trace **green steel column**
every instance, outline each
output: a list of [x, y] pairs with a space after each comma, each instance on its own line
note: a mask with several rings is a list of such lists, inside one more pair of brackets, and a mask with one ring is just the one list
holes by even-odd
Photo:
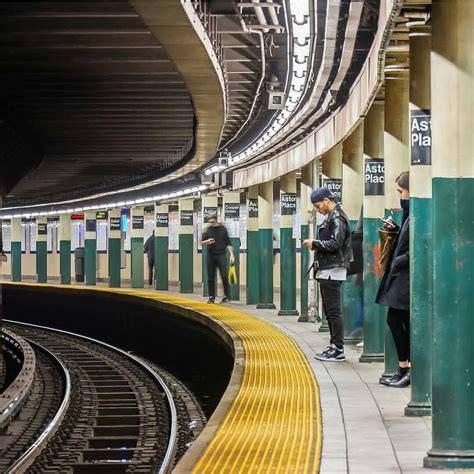
[[247, 210], [247, 243], [246, 266], [246, 304], [256, 305], [259, 301], [259, 284], [260, 280], [259, 273], [259, 258], [260, 260], [259, 249], [258, 212], [258, 186], [253, 186], [248, 189]]
[[[385, 174], [386, 185], [385, 196], [385, 217], [390, 214], [392, 209], [399, 209], [400, 205], [395, 188], [395, 178], [409, 169], [409, 149], [408, 98], [409, 84], [407, 71], [385, 74], [385, 123], [384, 140]], [[399, 363], [395, 344], [390, 328], [386, 324], [385, 329], [385, 370], [381, 377], [389, 377], [398, 370]]]
[[36, 221], [37, 228], [36, 230], [37, 234], [36, 249], [36, 265], [37, 283], [47, 283], [47, 219], [43, 217], [39, 217]]
[[234, 251], [235, 262], [235, 266], [238, 282], [236, 285], [231, 285], [230, 292], [231, 300], [236, 301], [240, 300], [240, 192], [224, 192], [224, 219]]
[[[363, 123], [361, 123], [343, 143], [342, 172], [343, 181], [342, 194], [342, 205], [350, 221], [351, 226], [351, 230], [355, 230], [361, 213], [363, 194], [363, 154], [364, 132]], [[362, 274], [357, 274], [348, 277], [343, 287], [342, 296], [342, 311], [344, 322], [344, 342], [354, 344], [361, 341], [362, 329], [363, 294], [362, 287]]]
[[[218, 201], [217, 196], [203, 196], [201, 202], [202, 214], [201, 212], [202, 222], [202, 230], [203, 232], [208, 228], [207, 220], [209, 215], [217, 215], [218, 211]], [[205, 244], [202, 248], [202, 256], [201, 267], [202, 281], [203, 297], [209, 297], [208, 273], [207, 268], [207, 261], [209, 249]], [[217, 276], [218, 272], [216, 272], [216, 293], [217, 291], [217, 286], [218, 280]], [[201, 234], [198, 238], [199, 239], [203, 238]]]
[[60, 278], [61, 284], [71, 284], [71, 216], [68, 214], [61, 214], [60, 217], [60, 226], [59, 230], [60, 236]]
[[447, 2], [437, 1], [432, 4], [432, 52], [431, 56], [432, 108], [432, 166], [433, 286], [432, 407], [432, 447], [424, 461], [424, 467], [452, 469], [474, 468], [474, 431], [473, 427], [474, 405], [474, 264], [474, 214], [473, 210], [474, 194], [474, 64], [472, 50], [474, 39], [474, 2], [462, 0], [454, 0]]
[[96, 226], [96, 212], [85, 212], [85, 232], [84, 255], [85, 279], [86, 285], [96, 285], [96, 275], [97, 271], [96, 264], [97, 259]]
[[192, 199], [183, 199], [179, 201], [179, 217], [180, 221], [179, 236], [179, 271], [180, 293], [193, 293], [193, 255], [194, 251], [193, 244], [193, 221], [194, 205]]
[[169, 207], [166, 203], [165, 204], [155, 205], [155, 254], [155, 288], [158, 290], [168, 290], [169, 274], [169, 235], [168, 231], [169, 225]]
[[364, 350], [359, 362], [381, 362], [384, 358], [385, 323], [387, 308], [375, 303], [375, 299], [382, 275], [379, 259], [380, 254], [378, 232], [380, 225], [379, 217], [384, 216], [384, 165], [383, 161], [384, 151], [384, 102], [374, 102], [364, 121], [364, 187], [363, 210], [363, 297], [364, 319]]
[[258, 186], [258, 212], [259, 234], [259, 249], [260, 253], [259, 266], [259, 302], [256, 308], [269, 309], [276, 309], [273, 297], [273, 202], [273, 182], [266, 182]]
[[21, 222], [21, 218], [12, 218], [11, 221], [11, 276], [12, 280], [17, 282], [21, 281], [22, 275], [22, 270], [21, 259], [22, 255], [21, 250], [21, 237], [22, 233]]
[[282, 176], [280, 180], [280, 309], [277, 315], [300, 315], [296, 308], [296, 242], [293, 236], [293, 219], [297, 212], [296, 205], [296, 173], [292, 172]]
[[144, 251], [143, 247], [144, 243], [144, 208], [140, 206], [131, 209], [131, 273], [132, 288], [144, 288]]
[[410, 119], [411, 141], [410, 194], [410, 281], [411, 303], [410, 307], [411, 317], [410, 333], [411, 353], [411, 399], [405, 410], [405, 416], [431, 416], [431, 391], [432, 323], [432, 270], [432, 214], [431, 153], [431, 129], [427, 126], [431, 116], [431, 88], [430, 73], [431, 27], [416, 22], [409, 24], [410, 38]]
[[121, 213], [120, 209], [114, 209], [109, 211], [108, 216], [108, 267], [109, 287], [116, 288], [121, 287]]
[[[302, 168], [301, 173], [300, 195], [301, 203], [301, 219], [300, 238], [304, 240], [310, 238], [309, 225], [309, 217], [312, 207], [310, 196], [312, 189], [312, 165], [308, 165]], [[306, 274], [310, 265], [310, 250], [300, 244], [300, 315], [297, 322], [309, 322], [308, 278]]]

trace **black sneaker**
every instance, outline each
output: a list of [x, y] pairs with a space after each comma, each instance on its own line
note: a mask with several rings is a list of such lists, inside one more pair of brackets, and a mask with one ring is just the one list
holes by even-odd
[[393, 381], [388, 384], [389, 387], [400, 388], [404, 388], [409, 386], [410, 384], [410, 373], [409, 371], [404, 374], [397, 380]]
[[315, 355], [316, 360], [331, 362], [337, 362], [344, 361], [346, 360], [343, 348], [342, 350], [341, 350], [334, 346], [330, 346], [324, 351], [320, 353]]
[[399, 368], [392, 376], [383, 378], [382, 376], [379, 381], [379, 383], [388, 386], [392, 383], [397, 382], [401, 379], [406, 372], [406, 370], [404, 371], [405, 370]]
[[207, 302], [209, 304], [213, 304], [215, 303], [215, 299], [214, 297], [210, 297]]
[[229, 298], [225, 297], [224, 296], [220, 302], [220, 304], [225, 304], [230, 302]]

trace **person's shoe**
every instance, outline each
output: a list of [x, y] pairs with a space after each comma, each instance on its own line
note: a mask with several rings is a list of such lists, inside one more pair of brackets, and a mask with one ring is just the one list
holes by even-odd
[[315, 355], [315, 357], [317, 360], [329, 362], [337, 362], [344, 361], [346, 360], [344, 352], [344, 350], [339, 349], [335, 346], [330, 346], [324, 351], [320, 353]]
[[389, 387], [391, 383], [395, 383], [400, 381], [403, 376], [407, 373], [407, 370], [402, 369], [404, 368], [399, 368], [392, 376], [384, 378], [382, 376], [379, 380], [380, 383]]
[[209, 304], [213, 304], [215, 303], [215, 299], [214, 297], [210, 297], [207, 302]]
[[225, 304], [230, 302], [229, 297], [228, 299], [225, 295], [220, 302], [220, 304]]
[[410, 372], [408, 371], [399, 378], [399, 379], [389, 383], [388, 386], [390, 387], [397, 388], [401, 388], [408, 387], [410, 384]]

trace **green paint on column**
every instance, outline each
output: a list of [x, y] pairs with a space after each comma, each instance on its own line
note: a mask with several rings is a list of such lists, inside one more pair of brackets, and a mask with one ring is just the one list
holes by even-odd
[[380, 224], [378, 218], [364, 218], [363, 229], [363, 295], [364, 321], [364, 351], [359, 360], [361, 362], [382, 362], [384, 359], [384, 348], [386, 317], [387, 307], [376, 304], [375, 300], [382, 274], [382, 271], [378, 263], [379, 255], [379, 242], [378, 231]]
[[259, 231], [247, 231], [247, 256], [246, 265], [247, 269], [246, 282], [246, 304], [258, 304], [259, 300]]
[[169, 238], [164, 236], [155, 236], [155, 288], [158, 290], [168, 290], [169, 272], [168, 268], [169, 268], [168, 256]]
[[47, 283], [47, 241], [36, 241], [36, 261], [37, 283]]
[[[342, 287], [342, 313], [344, 324], [344, 343], [355, 344], [361, 341], [362, 337], [363, 315], [362, 316], [363, 306], [362, 300], [363, 296], [362, 283], [362, 277], [361, 273], [356, 275], [348, 276], [346, 281]], [[350, 220], [351, 230], [354, 230], [357, 225], [357, 220]]]
[[119, 288], [121, 285], [121, 238], [108, 238], [108, 265], [109, 287], [114, 288]]
[[96, 285], [96, 271], [97, 273], [96, 264], [96, 239], [85, 239], [84, 253], [85, 255], [84, 260], [85, 272], [85, 277], [86, 285], [90, 285], [92, 286]]
[[60, 240], [60, 270], [61, 284], [71, 284], [71, 240]]
[[17, 282], [21, 281], [22, 272], [21, 265], [21, 242], [11, 242], [11, 273], [12, 281]]
[[[232, 246], [234, 250], [235, 263], [236, 275], [237, 273], [238, 283], [235, 285], [231, 285], [230, 290], [230, 297], [232, 301], [236, 301], [240, 300], [240, 238], [234, 238], [230, 238]], [[229, 257], [229, 252], [228, 255]]]
[[410, 279], [411, 305], [410, 337], [411, 367], [411, 400], [405, 410], [405, 416], [431, 416], [432, 332], [433, 299], [432, 260], [433, 256], [432, 239], [431, 199], [412, 197], [410, 201], [410, 246], [412, 250], [410, 254]]
[[[298, 318], [298, 322], [309, 322], [308, 313], [308, 277], [306, 276], [307, 270], [309, 266], [310, 251], [305, 247], [301, 245], [301, 265], [300, 274], [301, 278], [300, 299], [300, 317]], [[301, 239], [305, 240], [309, 238], [309, 225], [305, 224], [301, 226]]]
[[280, 247], [281, 251], [280, 256], [280, 309], [277, 315], [297, 315], [299, 314], [296, 308], [296, 244], [295, 240], [292, 236], [293, 228], [280, 228]]
[[433, 226], [433, 315], [432, 360], [432, 447], [424, 461], [424, 467], [448, 469], [474, 468], [474, 432], [473, 425], [474, 403], [474, 317], [474, 293], [473, 289], [474, 273], [474, 221], [472, 204], [474, 200], [474, 178], [433, 178], [432, 224]]
[[144, 251], [143, 247], [144, 243], [142, 237], [131, 237], [131, 272], [132, 288], [144, 288]]
[[179, 234], [179, 269], [180, 291], [182, 293], [193, 293], [193, 234]]
[[259, 302], [256, 308], [267, 309], [275, 309], [276, 307], [273, 301], [273, 229], [259, 229], [259, 249], [260, 253], [259, 266]]

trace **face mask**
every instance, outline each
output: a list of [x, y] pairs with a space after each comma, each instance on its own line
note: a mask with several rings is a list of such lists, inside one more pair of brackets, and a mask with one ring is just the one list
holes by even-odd
[[404, 212], [408, 212], [409, 210], [409, 200], [407, 199], [400, 199], [400, 205]]

